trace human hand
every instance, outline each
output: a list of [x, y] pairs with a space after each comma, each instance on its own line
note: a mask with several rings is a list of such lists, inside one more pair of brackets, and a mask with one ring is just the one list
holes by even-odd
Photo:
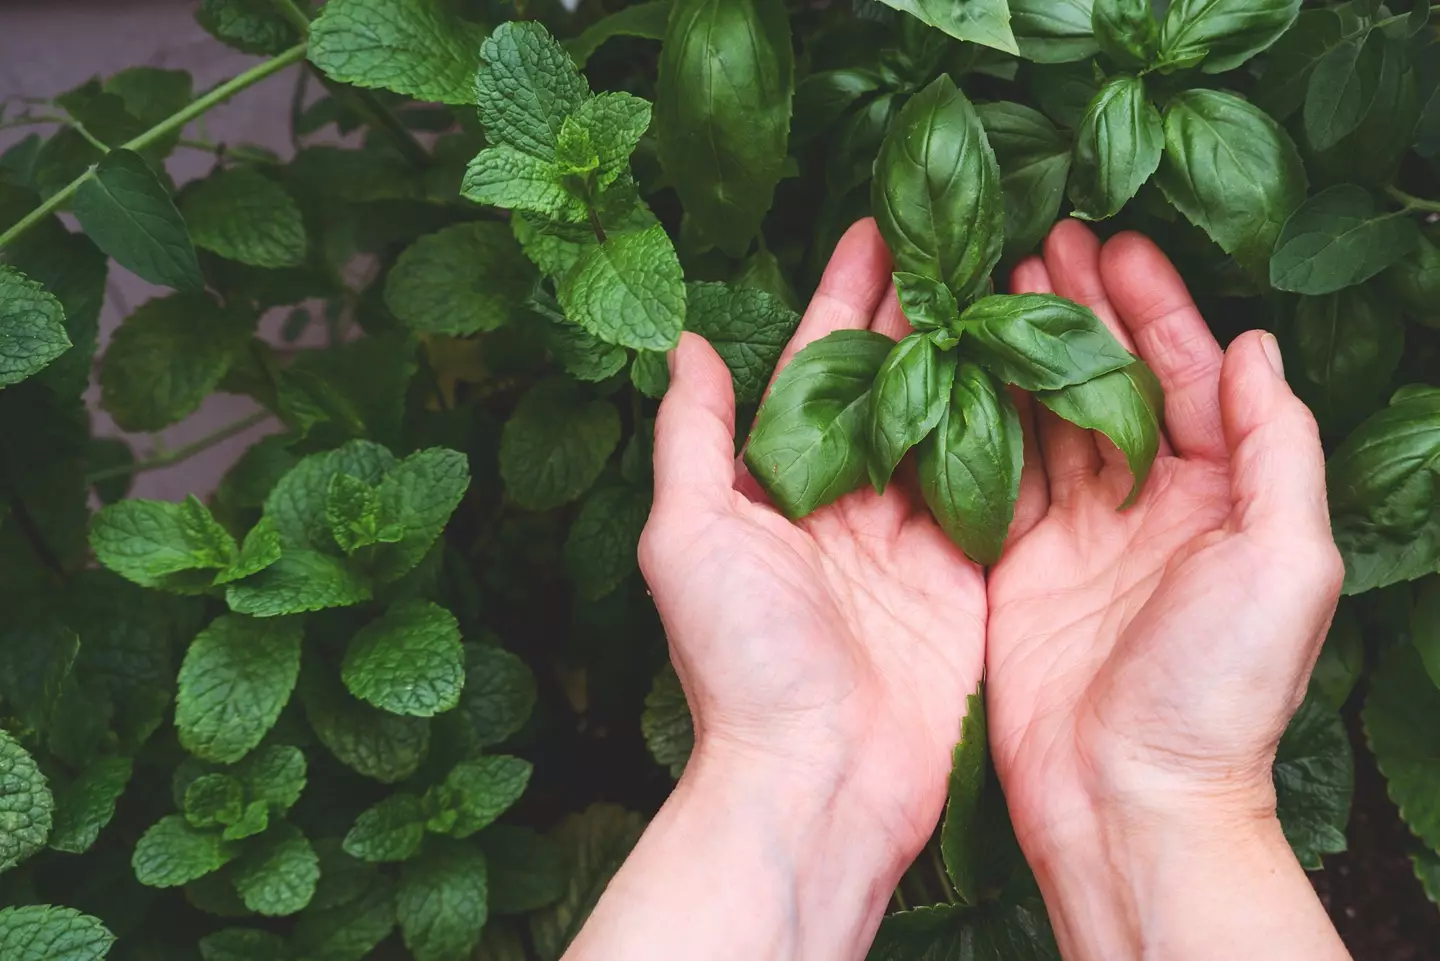
[[[1043, 257], [1020, 264], [1013, 277], [1016, 291], [1055, 292], [1088, 305], [1152, 367], [1165, 389], [1165, 442], [1137, 504], [1117, 513], [1132, 483], [1123, 458], [1109, 442], [1036, 409], [1043, 468], [1028, 457], [1013, 539], [991, 575], [986, 694], [994, 758], [1019, 839], [1040, 879], [1066, 958], [1162, 956], [1168, 957], [1290, 956], [1226, 937], [1243, 916], [1232, 904], [1225, 926], [1203, 924], [1205, 897], [1234, 897], [1259, 875], [1286, 878], [1286, 894], [1311, 901], [1297, 910], [1320, 910], [1277, 828], [1271, 770], [1276, 746], [1305, 689], [1340, 590], [1344, 570], [1330, 535], [1325, 496], [1323, 455], [1314, 420], [1283, 380], [1277, 345], [1269, 335], [1245, 333], [1223, 354], [1169, 261], [1145, 238], [1123, 233], [1104, 246], [1082, 225], [1069, 221], [1052, 232]], [[1307, 937], [1284, 946], [1298, 957], [1316, 957], [1339, 946], [1322, 912]], [[1199, 879], [1216, 877], [1219, 856], [1231, 860], [1230, 892], [1209, 890]], [[1165, 898], [1187, 905], [1187, 922], [1163, 918]], [[1260, 910], [1262, 896], [1238, 909]]]

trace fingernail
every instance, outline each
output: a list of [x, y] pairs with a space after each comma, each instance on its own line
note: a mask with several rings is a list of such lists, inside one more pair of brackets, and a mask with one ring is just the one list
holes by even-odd
[[1264, 352], [1270, 364], [1276, 375], [1283, 379], [1285, 375], [1281, 349], [1275, 336], [1267, 332], [1262, 335], [1261, 341]]

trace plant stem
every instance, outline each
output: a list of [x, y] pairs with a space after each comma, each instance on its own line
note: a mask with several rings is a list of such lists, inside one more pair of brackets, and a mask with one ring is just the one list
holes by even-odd
[[71, 120], [68, 124], [88, 142], [103, 154], [109, 153], [111, 148], [88, 131], [83, 124], [75, 120]]
[[432, 157], [403, 124], [370, 90], [334, 82], [311, 65], [312, 69], [332, 96], [340, 100], [359, 115], [368, 126], [386, 135], [411, 164], [421, 169], [429, 168]]
[[145, 461], [123, 465], [119, 465], [94, 472], [87, 477], [87, 484], [91, 485], [114, 478], [137, 474], [173, 465], [183, 461], [270, 419], [272, 415], [269, 411], [261, 410], [222, 427], [188, 444]]
[[[167, 136], [235, 95], [304, 58], [307, 44], [302, 43], [228, 81], [123, 145], [120, 149], [137, 151]], [[84, 183], [96, 175], [93, 167], [79, 176], [10, 228], [0, 235], [0, 249], [4, 248], [66, 203]]]
[[272, 0], [279, 13], [291, 22], [297, 29], [303, 37], [307, 36], [311, 22], [308, 16], [291, 0]]
[[1419, 210], [1430, 212], [1440, 213], [1440, 200], [1430, 200], [1413, 195], [1393, 186], [1386, 187], [1386, 192], [1390, 197], [1403, 204], [1409, 210]]
[[604, 230], [603, 225], [593, 204], [590, 204], [588, 209], [590, 224], [597, 240], [602, 245], [607, 242], [607, 236]]
[[958, 896], [952, 885], [947, 871], [943, 863], [940, 850], [937, 845], [929, 845], [927, 848], [933, 868], [939, 880], [940, 887], [948, 902], [952, 904], [958, 903]]

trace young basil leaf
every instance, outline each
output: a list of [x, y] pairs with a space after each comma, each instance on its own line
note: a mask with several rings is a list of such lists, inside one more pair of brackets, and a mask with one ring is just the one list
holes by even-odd
[[881, 91], [885, 86], [885, 79], [877, 72], [863, 67], [820, 71], [809, 75], [797, 84], [794, 101], [794, 117], [791, 133], [792, 145], [797, 146], [810, 142], [838, 121], [849, 110], [864, 98]]
[[75, 195], [74, 212], [85, 232], [102, 251], [145, 280], [185, 291], [198, 291], [205, 287], [196, 252], [181, 216], [165, 187], [140, 156], [130, 151], [118, 149], [107, 153], [97, 166], [93, 177], [82, 183]]
[[1266, 265], [1285, 221], [1304, 199], [1307, 185], [1304, 167], [1293, 141], [1275, 121], [1241, 98], [1221, 92], [1197, 89], [1184, 92], [1171, 99], [1165, 114], [1165, 153], [1156, 181], [1171, 203], [1249, 271], [1260, 272]]
[[1276, 119], [1284, 121], [1304, 105], [1311, 76], [1320, 62], [1343, 42], [1344, 37], [1343, 20], [1335, 9], [1321, 8], [1303, 10], [1295, 24], [1270, 50], [1265, 71], [1257, 85], [1253, 96], [1254, 102]]
[[657, 87], [657, 132], [662, 166], [681, 197], [688, 216], [699, 233], [734, 257], [743, 256], [758, 231], [783, 171], [790, 123], [794, 67], [789, 21], [783, 0], [673, 0], [661, 57]]
[[1137, 68], [1147, 66], [1156, 60], [1159, 49], [1159, 26], [1152, 13], [1150, 0], [1095, 0], [1092, 13], [1092, 22], [1096, 41], [1102, 51], [1124, 68]]
[[1057, 219], [1071, 167], [1071, 143], [1044, 114], [1018, 103], [997, 102], [977, 106], [977, 112], [997, 159], [1005, 208], [1005, 258], [1015, 259], [1031, 252], [1045, 237]]
[[1037, 107], [1064, 130], [1076, 130], [1104, 81], [1104, 76], [1093, 60], [1081, 63], [1037, 65], [1032, 69], [1032, 84]]
[[1355, 287], [1320, 297], [1303, 297], [1297, 305], [1293, 323], [1294, 354], [1299, 360], [1298, 369], [1289, 374], [1297, 395], [1309, 405], [1326, 436], [1341, 437], [1379, 407], [1404, 350], [1405, 338], [1403, 321], [1367, 287]]
[[1301, 0], [1174, 0], [1170, 6], [1162, 29], [1161, 46], [1161, 62], [1176, 66], [1189, 66], [1202, 60], [1205, 73], [1220, 73], [1234, 69], [1273, 44], [1290, 28], [1300, 11]]
[[893, 280], [904, 315], [917, 330], [957, 330], [960, 314], [959, 307], [950, 289], [940, 282], [916, 274], [900, 271], [893, 274]]
[[941, 351], [926, 334], [916, 333], [908, 336], [895, 345], [876, 375], [871, 393], [868, 424], [869, 434], [869, 473], [877, 493], [883, 493], [896, 467], [909, 449], [919, 443], [936, 427], [949, 401], [957, 360]]
[[1137, 359], [1127, 366], [1084, 383], [1051, 392], [1036, 393], [1036, 398], [1058, 416], [1085, 429], [1101, 431], [1125, 456], [1135, 482], [1120, 509], [1131, 506], [1139, 496], [1158, 452], [1163, 414], [1163, 392], [1157, 378], [1143, 361]]
[[1367, 419], [1337, 448], [1327, 464], [1327, 482], [1334, 535], [1346, 566], [1344, 594], [1354, 594], [1423, 576], [1440, 567], [1440, 502], [1436, 496], [1440, 464], [1440, 389], [1399, 393], [1390, 406]]
[[972, 341], [978, 361], [1003, 381], [1028, 391], [1054, 390], [1088, 381], [1131, 364], [1134, 360], [1090, 309], [1058, 296], [1042, 294], [994, 295], [975, 302], [961, 316], [961, 333]]
[[1092, 0], [1010, 0], [1012, 24], [1020, 55], [1027, 60], [1040, 63], [1062, 63], [1087, 60], [1099, 51], [1092, 27]]
[[1406, 212], [1382, 212], [1370, 192], [1355, 185], [1337, 185], [1314, 196], [1292, 214], [1281, 233], [1270, 263], [1270, 281], [1277, 289], [1319, 296], [1363, 282], [1411, 253], [1419, 241], [1419, 228]]
[[976, 563], [988, 565], [998, 561], [1013, 517], [1023, 463], [1023, 433], [1018, 413], [1006, 390], [978, 366], [964, 362], [955, 375], [952, 391], [937, 428], [919, 445], [919, 471], [922, 494], [943, 531]]
[[1108, 81], [1093, 100], [1077, 132], [1074, 153], [1074, 169], [1070, 183], [1070, 196], [1076, 208], [1076, 215], [1089, 220], [1101, 220], [1115, 215], [1131, 199], [1158, 168], [1165, 141], [1164, 127], [1159, 112], [1150, 102], [1142, 79], [1122, 74]]
[[895, 343], [881, 334], [866, 330], [840, 330], [804, 348], [780, 374], [762, 406], [744, 458], [748, 468], [784, 514], [796, 520], [860, 487], [866, 474], [866, 428], [872, 384]]
[[1010, 24], [1011, 14], [1008, 0], [968, 0], [960, 4], [952, 0], [880, 0], [887, 5], [910, 14], [927, 24], [957, 39], [995, 48], [1011, 54], [1020, 53]]
[[1316, 63], [1308, 84], [1303, 116], [1306, 138], [1316, 150], [1327, 150], [1357, 128], [1375, 101], [1383, 66], [1385, 38], [1381, 31], [1367, 31], [1343, 40]]
[[963, 300], [981, 288], [1002, 253], [1004, 213], [998, 166], [974, 108], [948, 76], [943, 75], [906, 103], [876, 158], [872, 197], [876, 220], [899, 269], [945, 283]]

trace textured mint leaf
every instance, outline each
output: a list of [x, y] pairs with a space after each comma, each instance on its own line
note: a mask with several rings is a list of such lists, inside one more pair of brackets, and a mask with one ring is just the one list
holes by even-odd
[[381, 526], [379, 491], [375, 487], [347, 474], [336, 474], [331, 477], [326, 503], [326, 518], [333, 538], [346, 554], [354, 554], [357, 549], [379, 543], [383, 539], [392, 542], [399, 537], [399, 530], [392, 524]]
[[1280, 742], [1273, 767], [1278, 815], [1285, 835], [1302, 866], [1314, 871], [1322, 868], [1321, 856], [1346, 851], [1346, 833], [1355, 776], [1353, 755], [1345, 725], [1337, 710], [1331, 707], [1318, 687], [1310, 692], [1291, 721]]
[[569, 874], [569, 863], [564, 849], [554, 840], [530, 829], [505, 825], [492, 825], [478, 839], [486, 860], [490, 885], [489, 906], [492, 912], [500, 914], [519, 914], [542, 908], [558, 899], [565, 890]]
[[672, 777], [678, 780], [685, 768], [694, 746], [694, 730], [693, 721], [683, 689], [673, 666], [667, 663], [656, 676], [646, 697], [640, 723], [645, 743], [655, 761], [668, 769]]
[[49, 838], [50, 848], [78, 855], [90, 849], [114, 816], [116, 804], [129, 782], [133, 765], [129, 757], [101, 758], [86, 766], [70, 784], [58, 792], [55, 801], [54, 825]]
[[271, 0], [204, 0], [195, 18], [205, 30], [221, 41], [246, 53], [273, 56], [298, 43], [300, 39], [294, 26], [287, 21]]
[[427, 816], [419, 797], [407, 793], [396, 793], [361, 813], [343, 840], [343, 849], [346, 854], [366, 862], [403, 861], [415, 855], [419, 850], [425, 834]]
[[208, 293], [184, 293], [147, 302], [130, 315], [116, 332], [104, 356], [100, 377], [101, 404], [122, 428], [131, 431], [154, 431], [176, 422], [197, 410], [204, 399], [213, 392], [244, 350], [254, 328], [254, 317], [238, 310], [222, 308]]
[[363, 896], [378, 875], [378, 870], [374, 865], [358, 859], [344, 852], [341, 839], [320, 839], [313, 843], [320, 862], [321, 878], [307, 911], [322, 911], [350, 903]]
[[338, 0], [326, 4], [309, 31], [309, 61], [333, 79], [363, 87], [387, 89], [423, 100], [455, 104], [474, 103], [474, 77], [480, 65], [479, 51], [486, 32], [478, 25], [445, 13], [439, 5], [421, 0]]
[[297, 802], [307, 783], [307, 763], [304, 753], [298, 748], [290, 745], [270, 744], [252, 751], [233, 769], [245, 786], [247, 800], [264, 804], [277, 814], [284, 814]]
[[252, 802], [245, 806], [241, 815], [233, 824], [225, 826], [221, 833], [224, 840], [229, 841], [243, 840], [263, 833], [269, 828], [270, 814], [268, 806], [263, 802]]
[[619, 415], [608, 401], [588, 399], [575, 383], [565, 378], [548, 378], [533, 385], [521, 400], [502, 431], [498, 465], [509, 496], [524, 510], [547, 511], [576, 499], [592, 486], [620, 440]]
[[[173, 575], [189, 571], [226, 568], [238, 557], [238, 549], [232, 537], [214, 519], [206, 507], [192, 495], [185, 502], [177, 503], [137, 499], [120, 501], [101, 510], [95, 517], [90, 534], [90, 543], [99, 561], [116, 573], [144, 587], [163, 588], [178, 584]], [[192, 583], [202, 586], [210, 579], [207, 575]]]
[[240, 781], [228, 775], [219, 773], [205, 775], [196, 779], [186, 788], [184, 798], [184, 815], [188, 823], [193, 827], [201, 829], [232, 825], [241, 820], [245, 812], [244, 788]]
[[655, 351], [638, 351], [632, 364], [630, 372], [632, 384], [642, 394], [653, 399], [661, 399], [668, 390], [670, 381], [666, 353]]
[[105, 155], [97, 165], [94, 176], [86, 180], [75, 193], [74, 212], [87, 236], [106, 254], [147, 281], [181, 290], [200, 291], [204, 284], [196, 254], [182, 217], [164, 186], [140, 156], [128, 150], [116, 149]]
[[546, 219], [572, 224], [582, 224], [589, 213], [584, 200], [566, 185], [562, 171], [554, 161], [534, 156], [514, 147], [504, 144], [485, 149], [468, 165], [461, 187], [462, 195], [473, 202], [538, 215]]
[[583, 925], [608, 883], [633, 848], [644, 828], [644, 820], [638, 815], [611, 804], [592, 804], [582, 813], [569, 816], [549, 834], [566, 852], [571, 865], [570, 877], [564, 893], [557, 902], [529, 918], [531, 936], [536, 953], [544, 961], [557, 961]]
[[664, 351], [676, 346], [686, 315], [683, 274], [671, 241], [662, 226], [657, 225], [646, 230], [609, 237], [606, 242], [587, 249], [561, 283], [557, 294], [567, 317], [603, 341], [637, 349]]
[[266, 916], [286, 916], [298, 913], [306, 907], [314, 894], [319, 877], [319, 860], [310, 843], [297, 828], [283, 824], [271, 829], [257, 844], [253, 842], [232, 869], [234, 885], [243, 902], [249, 909]]
[[236, 762], [254, 748], [271, 728], [290, 697], [299, 673], [302, 627], [298, 621], [268, 621], [233, 615], [221, 615], [197, 636], [187, 652], [178, 677], [175, 723], [181, 744], [198, 757], [224, 764]]
[[[479, 945], [474, 955], [474, 961], [527, 961], [527, 956], [523, 940], [515, 925], [503, 919], [490, 919], [482, 933]], [[499, 912], [494, 906], [495, 897], [492, 893], [492, 911]]]
[[385, 293], [386, 305], [404, 325], [417, 332], [464, 335], [493, 329], [522, 317], [523, 305], [534, 284], [536, 274], [507, 225], [493, 221], [476, 221], [457, 225], [420, 238], [403, 253], [388, 276]]
[[222, 585], [251, 576], [269, 567], [280, 558], [282, 551], [279, 535], [272, 518], [263, 517], [247, 534], [234, 561], [218, 573], [213, 580], [216, 585]]
[[594, 150], [597, 163], [595, 183], [602, 190], [629, 171], [629, 160], [651, 123], [652, 109], [648, 101], [626, 93], [603, 93], [585, 101], [567, 121], [583, 132]]
[[386, 875], [376, 876], [363, 895], [344, 904], [320, 910], [313, 906], [300, 914], [295, 929], [293, 944], [297, 952], [314, 961], [359, 961], [388, 936], [395, 926], [396, 917], [394, 884]]
[[9, 961], [102, 961], [116, 939], [99, 920], [69, 908], [39, 905], [0, 909], [0, 956]]
[[685, 328], [705, 337], [731, 370], [737, 402], [743, 404], [758, 402], [770, 380], [782, 351], [793, 335], [800, 318], [777, 298], [762, 290], [717, 283], [691, 283], [686, 286], [687, 300]]
[[406, 946], [416, 961], [466, 961], [477, 944], [488, 915], [486, 862], [483, 855], [475, 846], [462, 842], [451, 842], [447, 844], [433, 844], [419, 857], [403, 864], [397, 893], [396, 912]]
[[1060, 955], [1042, 903], [1036, 898], [1017, 902], [995, 901], [976, 907], [948, 904], [920, 908], [889, 916], [882, 923], [866, 961], [906, 961], [920, 957], [930, 961], [1059, 961]]
[[410, 571], [424, 558], [438, 538], [470, 486], [468, 457], [459, 452], [442, 448], [432, 448], [412, 453], [390, 470], [378, 487], [382, 517], [399, 528], [399, 539], [377, 552], [372, 572], [381, 581], [392, 580]]
[[42, 848], [51, 831], [54, 803], [47, 781], [28, 752], [4, 731], [0, 731], [0, 873], [10, 869]]
[[529, 718], [537, 698], [536, 682], [532, 672], [518, 656], [497, 647], [477, 644], [465, 644], [466, 677], [461, 696], [460, 710], [470, 722], [477, 745], [484, 748], [500, 744], [522, 728]]
[[331, 549], [335, 547], [326, 511], [331, 478], [338, 473], [347, 474], [371, 485], [378, 485], [386, 473], [398, 462], [385, 447], [369, 441], [353, 440], [334, 450], [305, 457], [274, 485], [264, 502], [264, 514], [273, 520], [285, 547]]
[[232, 611], [257, 617], [271, 617], [352, 605], [370, 599], [371, 587], [367, 578], [347, 565], [342, 559], [308, 550], [285, 550], [273, 564], [258, 574], [227, 586], [226, 599]]
[[306, 715], [317, 737], [339, 761], [361, 774], [386, 783], [399, 782], [414, 773], [427, 751], [429, 742], [429, 724], [425, 719], [401, 716], [378, 710], [352, 697], [335, 678], [313, 676], [308, 670], [300, 688]]
[[230, 260], [260, 268], [279, 268], [299, 265], [305, 260], [307, 246], [306, 232], [300, 209], [283, 187], [260, 173], [246, 168], [219, 172], [187, 188], [180, 196], [180, 207], [194, 244]]
[[198, 946], [202, 961], [287, 961], [291, 954], [284, 939], [273, 933], [256, 929], [230, 928], [221, 930], [200, 939]]
[[10, 614], [11, 623], [0, 628], [0, 703], [4, 703], [6, 713], [26, 729], [42, 733], [51, 729], [56, 707], [71, 676], [79, 650], [79, 636], [51, 612], [29, 614], [22, 608]]
[[564, 546], [564, 557], [567, 570], [580, 596], [588, 600], [597, 600], [612, 592], [631, 574], [638, 570], [637, 552], [640, 536], [649, 514], [651, 498], [648, 492], [629, 486], [600, 488], [589, 496], [576, 517]]
[[590, 95], [588, 85], [578, 72], [572, 59], [540, 23], [533, 21], [513, 21], [499, 25], [479, 50], [482, 66], [475, 81], [480, 118], [490, 143], [509, 146], [520, 152], [545, 161], [554, 161], [556, 143], [564, 118], [577, 111]]
[[1418, 651], [1411, 645], [1397, 645], [1384, 653], [1378, 670], [1372, 675], [1363, 713], [1365, 732], [1381, 773], [1386, 777], [1389, 795], [1412, 832], [1431, 849], [1440, 849], [1440, 690], [1430, 679]]
[[160, 888], [176, 887], [188, 883], [218, 870], [235, 857], [238, 850], [217, 833], [192, 827], [183, 815], [175, 814], [162, 819], [145, 832], [136, 846], [132, 860], [136, 878], [143, 885]]
[[11, 243], [4, 256], [10, 266], [43, 287], [60, 302], [64, 312], [64, 329], [72, 346], [40, 372], [39, 379], [66, 396], [79, 395], [89, 383], [98, 336], [98, 317], [104, 301], [109, 261], [84, 234], [38, 229]]
[[64, 325], [65, 313], [61, 302], [38, 283], [31, 280], [17, 270], [0, 264], [0, 387], [21, 381], [38, 372], [72, 346]]
[[352, 694], [378, 708], [397, 714], [428, 717], [456, 707], [464, 680], [464, 656], [458, 623], [452, 613], [428, 601], [410, 600], [394, 604], [386, 613], [360, 630], [351, 641], [341, 667], [341, 677]]
[[493, 755], [462, 762], [454, 768], [435, 792], [439, 810], [456, 815], [452, 820], [447, 817], [442, 832], [463, 839], [490, 825], [522, 796], [529, 782], [533, 769], [530, 763], [517, 757]]

